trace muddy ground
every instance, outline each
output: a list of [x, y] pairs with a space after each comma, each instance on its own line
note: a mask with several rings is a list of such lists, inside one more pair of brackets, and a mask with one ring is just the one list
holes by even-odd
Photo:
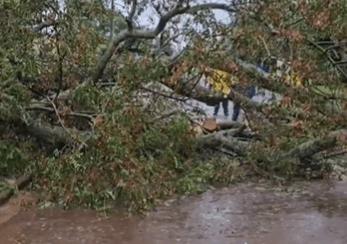
[[27, 193], [19, 196], [0, 208], [0, 243], [55, 244], [93, 244], [97, 243], [104, 244], [160, 244], [182, 243], [197, 244], [290, 244], [298, 243], [313, 244], [347, 244], [347, 181], [327, 181], [294, 182], [286, 186], [271, 185], [267, 182], [245, 183], [226, 188], [219, 187], [210, 190], [201, 195], [180, 200], [171, 200], [159, 206], [144, 219], [136, 218], [127, 218], [121, 213], [113, 213], [106, 216], [102, 213], [98, 213], [94, 211], [49, 209], [39, 210], [32, 206], [36, 200]]

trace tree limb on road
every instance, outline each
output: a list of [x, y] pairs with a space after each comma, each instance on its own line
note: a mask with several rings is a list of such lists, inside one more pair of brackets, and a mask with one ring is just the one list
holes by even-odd
[[[219, 148], [224, 148], [231, 151], [235, 152], [237, 155], [242, 156], [246, 156], [249, 151], [249, 143], [247, 142], [243, 142], [232, 136], [234, 136], [239, 134], [240, 133], [240, 129], [244, 129], [241, 127], [240, 128], [224, 131], [222, 131], [206, 135], [198, 137], [197, 139], [199, 146], [204, 148], [206, 147], [214, 149]], [[227, 137], [225, 136], [227, 133]]]
[[304, 143], [293, 149], [283, 156], [286, 157], [298, 157], [299, 159], [312, 158], [316, 153], [335, 147], [337, 143], [337, 138], [335, 137], [330, 137], [322, 139], [317, 139], [310, 141]]

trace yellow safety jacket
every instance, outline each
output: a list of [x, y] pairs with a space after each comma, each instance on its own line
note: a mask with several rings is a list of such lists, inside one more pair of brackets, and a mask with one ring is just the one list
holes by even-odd
[[285, 78], [285, 83], [289, 85], [298, 86], [302, 86], [303, 84], [302, 85], [302, 80], [300, 76], [294, 75], [287, 75]]
[[211, 77], [208, 77], [208, 80], [211, 85], [215, 91], [218, 91], [223, 93], [224, 94], [228, 94], [229, 91], [231, 86], [238, 83], [238, 81], [237, 77], [233, 76], [232, 77], [229, 73], [219, 70], [213, 70]]

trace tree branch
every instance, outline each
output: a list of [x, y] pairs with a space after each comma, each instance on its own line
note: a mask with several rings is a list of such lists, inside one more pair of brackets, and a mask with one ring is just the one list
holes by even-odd
[[332, 136], [327, 138], [321, 139], [317, 139], [310, 141], [304, 143], [293, 149], [284, 155], [284, 157], [297, 157], [300, 159], [310, 158], [317, 153], [331, 148], [336, 146], [335, 145], [337, 144], [337, 140], [336, 137]]
[[269, 49], [267, 44], [266, 43], [265, 39], [260, 35], [259, 36], [259, 37], [263, 43], [264, 46], [266, 50], [268, 57], [271, 57], [271, 54], [270, 49]]
[[342, 65], [347, 64], [347, 60], [342, 60], [344, 61], [339, 61], [334, 63], [334, 65]]
[[[216, 148], [222, 148], [233, 151], [234, 152], [238, 155], [241, 156], [246, 156], [250, 148], [249, 143], [243, 142], [232, 136], [239, 134], [242, 129], [241, 127], [236, 129], [232, 129], [228, 131], [223, 131], [206, 135], [198, 137], [197, 140], [198, 144], [203, 148], [207, 148], [206, 147], [215, 149]], [[227, 133], [227, 137], [225, 136]]]
[[323, 50], [325, 49], [319, 46], [319, 45], [314, 42], [310, 40], [307, 40], [309, 44], [313, 45], [315, 47], [320, 50], [323, 54], [325, 54], [332, 65], [347, 79], [347, 73], [342, 70], [340, 66], [336, 65], [335, 61], [328, 55], [327, 56], [326, 50]]
[[215, 9], [221, 9], [229, 12], [233, 12], [236, 10], [227, 5], [223, 4], [212, 3], [210, 4], [205, 4], [197, 5], [192, 7], [186, 6], [188, 7], [180, 8], [178, 4], [178, 6], [166, 14], [162, 16], [156, 28], [152, 31], [134, 30], [135, 29], [129, 30], [129, 29], [121, 31], [110, 44], [108, 48], [104, 54], [101, 58], [92, 78], [92, 82], [96, 84], [101, 77], [107, 64], [120, 43], [129, 38], [134, 38], [153, 39], [162, 31], [163, 31], [166, 26], [167, 22], [174, 17], [178, 15], [186, 13], [189, 14], [195, 14], [200, 10], [208, 8]]
[[151, 4], [152, 6], [160, 17], [162, 16], [162, 14], [160, 10], [160, 6], [159, 2], [156, 6], [152, 0]]
[[171, 41], [179, 36], [183, 34], [187, 35], [194, 32], [192, 31], [194, 30], [190, 30], [188, 31], [183, 31], [178, 33], [172, 37], [169, 38], [161, 45], [160, 50], [164, 47], [168, 45], [170, 41]]
[[[49, 112], [53, 112], [54, 114], [55, 110], [54, 109], [46, 107], [40, 106], [31, 106], [25, 109], [28, 111], [33, 110], [41, 110]], [[93, 119], [93, 116], [91, 115], [81, 113], [77, 112], [71, 112], [67, 115], [69, 116], [72, 116], [85, 118], [91, 120]]]
[[47, 95], [46, 99], [51, 103], [58, 118], [58, 120], [62, 127], [65, 131], [71, 138], [80, 142], [82, 146], [86, 146], [88, 145], [84, 142], [80, 140], [73, 136], [70, 132], [65, 126], [63, 121], [60, 116], [55, 104], [54, 103]]
[[176, 100], [181, 102], [185, 102], [189, 99], [185, 98], [179, 98], [172, 96], [176, 94], [174, 93], [173, 93], [169, 95], [161, 93], [145, 87], [141, 86], [142, 87], [138, 87], [141, 89], [152, 93], [157, 95], [162, 96], [167, 98]]
[[137, 0], [133, 0], [132, 3], [132, 7], [129, 15], [126, 19], [127, 24], [128, 26], [128, 30], [131, 31], [133, 30], [133, 18], [135, 14], [137, 4]]
[[54, 99], [55, 101], [59, 95], [60, 92], [62, 87], [63, 79], [63, 61], [65, 54], [63, 55], [62, 56], [61, 51], [59, 45], [59, 34], [57, 28], [54, 28], [56, 33], [57, 33], [56, 38], [56, 48], [58, 56], [58, 63], [59, 81], [59, 85], [57, 93]]
[[46, 21], [44, 22], [43, 22], [34, 27], [33, 30], [36, 32], [38, 32], [47, 27], [48, 27], [59, 24], [59, 22], [57, 21]]
[[163, 114], [162, 115], [157, 117], [150, 121], [149, 120], [149, 124], [152, 124], [159, 120], [169, 117], [175, 114], [182, 113], [183, 111], [179, 109], [178, 109], [171, 111], [167, 113]]

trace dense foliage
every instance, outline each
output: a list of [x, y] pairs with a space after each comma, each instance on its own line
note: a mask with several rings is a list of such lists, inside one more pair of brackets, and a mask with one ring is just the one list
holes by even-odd
[[[24, 173], [34, 174], [33, 188], [45, 193], [44, 201], [65, 204], [83, 204], [97, 208], [107, 207], [110, 202], [119, 201], [133, 211], [146, 211], [159, 202], [177, 193], [183, 194], [201, 192], [211, 183], [215, 181], [230, 183], [245, 176], [249, 168], [258, 167], [280, 175], [293, 175], [297, 166], [287, 162], [272, 160], [269, 165], [267, 159], [281, 152], [285, 152], [309, 139], [325, 137], [332, 130], [344, 128], [347, 122], [346, 105], [346, 52], [347, 2], [343, 0], [299, 1], [284, 0], [278, 1], [260, 1], [253, 3], [235, 2], [228, 7], [237, 22], [226, 25], [216, 22], [208, 9], [190, 12], [196, 17], [181, 28], [190, 42], [183, 54], [168, 62], [164, 62], [159, 49], [155, 49], [150, 41], [135, 42], [141, 38], [150, 39], [157, 36], [135, 35], [128, 18], [124, 18], [120, 12], [113, 11], [102, 1], [65, 1], [64, 9], [54, 1], [2, 0], [0, 7], [0, 177], [5, 178], [17, 177]], [[241, 168], [239, 160], [213, 153], [206, 149], [198, 148], [192, 123], [187, 114], [179, 113], [171, 118], [153, 122], [153, 118], [170, 106], [170, 102], [151, 98], [150, 106], [145, 106], [135, 94], [140, 87], [150, 82], [161, 82], [178, 91], [181, 81], [207, 66], [227, 71], [238, 77], [242, 86], [256, 84], [283, 95], [281, 102], [262, 107], [261, 113], [277, 127], [269, 133], [264, 127], [265, 143], [254, 142], [250, 154], [241, 160], [246, 167]], [[285, 76], [275, 75], [275, 71], [266, 79], [253, 72], [243, 69], [235, 60], [254, 63], [263, 58], [281, 60], [291, 69], [288, 74], [300, 77], [304, 84], [298, 87], [284, 82]], [[201, 25], [212, 33], [206, 36], [192, 31], [189, 23]], [[165, 1], [156, 7], [159, 12], [168, 12], [172, 6]], [[138, 15], [147, 7], [147, 0], [137, 4], [133, 1], [130, 6], [139, 8]], [[252, 121], [252, 126], [260, 131], [256, 120]], [[114, 38], [106, 35], [114, 28]], [[166, 31], [165, 35], [169, 44], [170, 31]], [[102, 77], [95, 75], [101, 66]], [[178, 27], [171, 23], [165, 30]], [[177, 6], [181, 8], [184, 1], [177, 1]], [[180, 20], [179, 14], [171, 22]], [[122, 35], [128, 28], [130, 33]]]

